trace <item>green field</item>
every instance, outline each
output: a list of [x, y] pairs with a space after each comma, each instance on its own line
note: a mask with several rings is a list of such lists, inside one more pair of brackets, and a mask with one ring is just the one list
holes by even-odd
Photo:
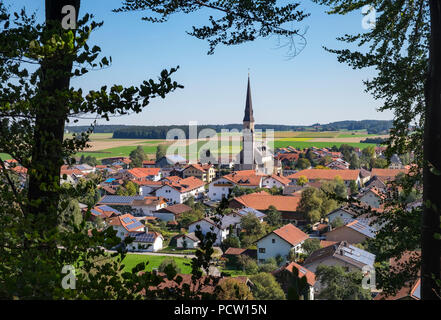
[[124, 267], [124, 271], [130, 272], [133, 267], [142, 262], [149, 262], [146, 268], [148, 272], [154, 268], [158, 268], [162, 261], [168, 258], [174, 259], [181, 270], [181, 273], [187, 274], [191, 274], [191, 259], [182, 257], [176, 257], [164, 255], [164, 256], [151, 255], [133, 254], [128, 254], [123, 261]]
[[346, 144], [355, 147], [359, 147], [357, 148], [363, 149], [369, 146], [376, 146], [375, 144], [365, 143], [338, 142], [313, 142], [303, 141], [287, 140], [279, 141], [281, 140], [276, 140], [274, 144], [274, 148], [285, 148], [289, 146], [291, 146], [298, 149], [303, 149], [313, 147], [313, 146], [319, 148], [330, 148], [334, 146], [340, 147], [342, 144]]

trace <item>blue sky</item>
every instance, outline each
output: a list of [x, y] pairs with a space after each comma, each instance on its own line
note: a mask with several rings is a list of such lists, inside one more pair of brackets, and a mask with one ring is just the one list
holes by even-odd
[[[104, 54], [113, 58], [112, 68], [93, 72], [72, 82], [73, 86], [88, 90], [111, 84], [138, 85], [145, 79], [156, 78], [162, 69], [179, 65], [180, 69], [173, 78], [186, 87], [162, 99], [154, 100], [142, 113], [113, 118], [108, 122], [99, 119], [99, 124], [151, 125], [186, 124], [190, 121], [196, 121], [201, 124], [241, 123], [243, 117], [248, 69], [251, 69], [251, 83], [254, 113], [256, 123], [274, 124], [305, 125], [343, 120], [392, 119], [392, 113], [375, 111], [381, 105], [381, 101], [375, 101], [364, 89], [362, 81], [375, 75], [372, 70], [353, 70], [345, 64], [339, 64], [335, 56], [325, 51], [322, 47], [342, 48], [346, 45], [338, 42], [334, 38], [347, 33], [355, 33], [363, 30], [361, 26], [362, 12], [344, 16], [326, 15], [327, 8], [304, 0], [301, 9], [312, 14], [302, 22], [300, 27], [308, 27], [306, 49], [293, 59], [286, 59], [286, 49], [277, 49], [277, 38], [273, 37], [235, 46], [218, 46], [214, 55], [207, 55], [208, 43], [185, 34], [193, 25], [200, 26], [207, 20], [207, 11], [187, 15], [181, 14], [173, 16], [165, 24], [152, 24], [140, 20], [144, 13], [111, 13], [112, 9], [118, 7], [120, 0], [83, 0], [80, 15], [86, 12], [93, 13], [96, 21], [104, 21], [104, 26], [92, 35], [91, 42], [100, 46]], [[39, 18], [43, 19], [44, 0], [5, 0], [6, 4], [13, 4], [13, 8], [22, 7], [37, 9]], [[78, 124], [89, 124], [90, 120], [83, 120]]]

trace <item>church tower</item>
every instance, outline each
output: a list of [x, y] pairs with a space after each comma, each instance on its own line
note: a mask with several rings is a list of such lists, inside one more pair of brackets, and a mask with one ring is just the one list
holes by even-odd
[[246, 100], [245, 111], [243, 121], [243, 136], [242, 141], [243, 145], [243, 149], [241, 153], [240, 160], [241, 170], [247, 170], [254, 169], [255, 162], [254, 147], [255, 149], [254, 122], [255, 124], [253, 113], [251, 92], [250, 83], [250, 78], [248, 74], [248, 82]]

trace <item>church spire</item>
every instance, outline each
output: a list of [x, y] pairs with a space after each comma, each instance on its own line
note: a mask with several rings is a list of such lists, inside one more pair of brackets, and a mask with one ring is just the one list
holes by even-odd
[[253, 112], [252, 105], [251, 91], [250, 84], [250, 77], [248, 73], [248, 80], [247, 95], [246, 100], [245, 113], [243, 121], [246, 122], [254, 122]]

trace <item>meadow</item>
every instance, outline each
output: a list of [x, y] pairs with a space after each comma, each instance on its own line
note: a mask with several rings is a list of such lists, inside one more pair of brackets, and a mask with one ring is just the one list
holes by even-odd
[[[329, 148], [335, 146], [339, 147], [342, 143], [363, 149], [368, 146], [375, 146], [375, 144], [359, 143], [367, 137], [387, 137], [379, 135], [369, 134], [365, 131], [361, 130], [353, 131], [341, 130], [343, 131], [326, 131], [322, 132], [308, 131], [283, 131], [275, 132], [274, 148], [281, 148], [290, 146], [301, 149], [312, 147], [323, 148]], [[112, 139], [112, 133], [95, 133], [90, 136], [89, 148], [76, 154], [77, 157], [83, 156], [92, 156], [99, 160], [112, 157], [127, 157], [137, 146], [141, 146], [149, 159], [154, 159], [157, 147], [162, 144], [169, 145], [174, 142], [163, 139]], [[213, 156], [231, 153], [234, 155], [241, 151], [241, 146], [221, 146], [220, 142], [215, 150], [210, 150]], [[187, 155], [189, 151], [189, 146], [193, 147], [197, 142], [197, 147], [198, 153], [208, 141], [204, 139], [199, 141], [191, 140], [183, 141], [182, 146], [186, 148]], [[0, 157], [4, 160], [11, 159], [9, 155], [0, 152]], [[65, 138], [71, 138], [73, 134], [66, 134]]]

